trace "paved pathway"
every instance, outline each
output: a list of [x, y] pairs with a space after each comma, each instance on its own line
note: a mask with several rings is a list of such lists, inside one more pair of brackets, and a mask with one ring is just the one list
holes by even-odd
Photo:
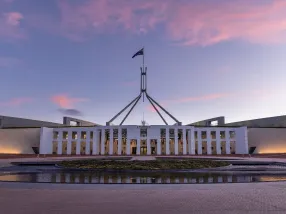
[[142, 161], [151, 160], [155, 160], [157, 159], [153, 156], [134, 156], [134, 158], [133, 156], [131, 160], [137, 160]]
[[7, 183], [0, 183], [0, 201], [1, 213], [24, 214], [59, 214], [63, 213], [76, 214], [80, 213], [89, 214], [99, 213], [102, 214], [126, 214], [130, 213], [135, 214], [156, 214], [160, 213], [169, 214], [211, 213], [212, 214], [255, 213], [259, 214], [266, 213], [286, 213], [286, 183], [282, 182], [276, 183], [268, 183], [232, 184], [163, 185], [89, 185], [37, 184]]

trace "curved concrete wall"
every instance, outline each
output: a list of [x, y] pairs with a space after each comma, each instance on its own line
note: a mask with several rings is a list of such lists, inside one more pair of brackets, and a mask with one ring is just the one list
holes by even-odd
[[286, 129], [284, 128], [249, 128], [248, 131], [248, 139], [249, 147], [256, 147], [255, 154], [260, 153], [258, 154], [275, 153], [286, 153]]
[[33, 147], [39, 147], [40, 143], [40, 128], [22, 128], [20, 129], [0, 129], [0, 154], [35, 154], [32, 148]]

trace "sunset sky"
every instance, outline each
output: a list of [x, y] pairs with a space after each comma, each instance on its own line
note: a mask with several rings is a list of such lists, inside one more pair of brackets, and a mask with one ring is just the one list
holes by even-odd
[[[148, 93], [184, 124], [219, 116], [225, 116], [227, 122], [286, 114], [286, 0], [281, 0], [0, 0], [0, 115], [20, 117], [58, 122], [62, 122], [62, 117], [66, 115], [98, 123], [104, 124], [140, 93], [140, 68], [142, 61], [142, 55], [132, 59], [132, 55], [144, 46], [145, 50], [145, 62], [148, 68]], [[147, 102], [141, 101], [125, 124], [140, 124], [144, 112], [146, 121], [150, 124], [164, 124]], [[170, 118], [165, 117], [170, 124], [175, 124]], [[113, 123], [119, 124], [124, 115]]]

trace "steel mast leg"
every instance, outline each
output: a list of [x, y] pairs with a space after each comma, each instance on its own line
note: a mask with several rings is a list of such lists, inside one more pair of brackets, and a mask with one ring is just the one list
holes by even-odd
[[138, 102], [141, 98], [142, 93], [141, 95], [140, 93], [140, 96], [139, 96], [134, 104], [127, 114], [124, 118], [120, 124], [120, 126], [121, 126], [129, 115], [132, 111]]
[[108, 126], [119, 116], [130, 106], [135, 102], [141, 97], [142, 93], [140, 93], [139, 96], [138, 96], [133, 100], [125, 107], [116, 115], [109, 121], [105, 124]]
[[150, 99], [152, 101], [162, 110], [168, 115], [179, 125], [183, 124], [180, 122], [166, 110], [157, 102], [151, 97], [147, 94], [147, 91], [146, 93], [146, 97]]
[[165, 124], [165, 125], [169, 125], [168, 124], [164, 118], [158, 110], [152, 101], [149, 97], [150, 96], [146, 95], [147, 98], [153, 107], [159, 115]]

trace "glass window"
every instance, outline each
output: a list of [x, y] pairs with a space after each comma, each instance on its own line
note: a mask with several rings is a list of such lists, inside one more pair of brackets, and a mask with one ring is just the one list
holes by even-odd
[[220, 131], [220, 137], [221, 139], [225, 139], [225, 131]]
[[212, 139], [216, 139], [216, 132], [215, 131], [211, 131], [211, 135]]
[[229, 132], [230, 138], [235, 138], [235, 131], [231, 131]]
[[59, 135], [59, 132], [55, 131], [53, 133], [53, 139], [58, 139]]
[[72, 132], [72, 139], [77, 139], [77, 132]]
[[85, 132], [81, 132], [81, 139], [86, 139], [86, 132], [84, 131]]
[[63, 139], [67, 139], [66, 140], [68, 139], [68, 133], [69, 132], [65, 131], [63, 133]]
[[207, 134], [206, 131], [202, 131], [201, 134], [202, 139], [206, 139], [207, 135], [206, 137]]

